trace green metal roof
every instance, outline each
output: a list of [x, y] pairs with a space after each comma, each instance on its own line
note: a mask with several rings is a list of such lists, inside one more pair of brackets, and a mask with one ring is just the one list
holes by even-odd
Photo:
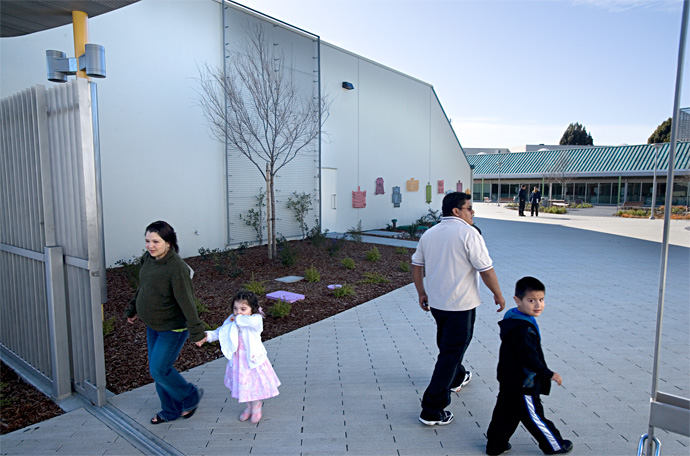
[[[584, 177], [591, 176], [624, 176], [649, 175], [654, 172], [655, 149], [651, 144], [643, 145], [608, 147], [592, 147], [530, 152], [520, 152], [500, 154], [467, 155], [468, 162], [474, 166], [474, 179], [484, 177], [489, 178], [498, 177], [500, 161], [500, 174], [506, 178], [517, 177], [540, 177], [556, 172], [572, 174]], [[690, 142], [677, 142], [675, 154], [675, 173], [680, 174], [687, 174], [690, 167]], [[669, 143], [664, 143], [659, 150], [657, 172], [666, 172], [668, 164]]]

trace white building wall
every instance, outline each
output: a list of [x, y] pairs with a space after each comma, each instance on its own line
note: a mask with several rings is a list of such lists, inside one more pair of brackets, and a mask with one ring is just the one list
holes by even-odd
[[[170, 222], [177, 231], [182, 257], [197, 255], [199, 248], [223, 248], [228, 238], [224, 146], [212, 138], [198, 102], [197, 68], [205, 63], [218, 64], [223, 61], [221, 4], [213, 0], [184, 0], [170, 1], [145, 0], [89, 20], [90, 42], [105, 46], [107, 78], [98, 81], [106, 264], [110, 265], [142, 253], [145, 226], [159, 218]], [[430, 85], [323, 42], [321, 48], [322, 92], [333, 100], [322, 141], [321, 178], [333, 177], [321, 186], [330, 193], [322, 195], [323, 228], [342, 233], [362, 219], [363, 229], [383, 228], [396, 218], [399, 225], [409, 223], [426, 214], [428, 208], [440, 209], [442, 195], [436, 195], [436, 180], [445, 179], [447, 189], [455, 189], [455, 182], [470, 180], [469, 166]], [[39, 83], [48, 87], [45, 51], [53, 48], [74, 57], [72, 25], [28, 35], [0, 40], [0, 95], [1, 99]], [[367, 192], [367, 208], [352, 209], [352, 192], [359, 187]], [[392, 186], [401, 187], [402, 207], [393, 208]], [[407, 192], [406, 181], [412, 177], [420, 181], [419, 192]], [[384, 178], [385, 195], [374, 195], [376, 177]], [[432, 186], [433, 204], [426, 204], [425, 187], [428, 181]], [[340, 88], [343, 81], [353, 82], [355, 89], [350, 91]], [[331, 209], [331, 194], [336, 194], [336, 210]], [[285, 199], [293, 190], [283, 189]]]
[[[220, 4], [213, 1], [180, 0], [172, 2], [145, 0], [112, 12], [89, 19], [90, 42], [105, 46], [107, 79], [96, 80], [98, 85], [106, 262], [109, 266], [121, 259], [129, 259], [144, 252], [144, 228], [154, 220], [167, 220], [177, 231], [182, 256], [196, 255], [200, 247], [215, 248], [224, 246], [226, 237], [226, 219], [223, 146], [211, 138], [197, 102], [196, 86], [197, 64], [222, 61], [222, 18]], [[0, 39], [0, 94], [2, 98], [37, 84], [48, 86], [45, 51], [49, 49], [60, 50], [74, 57], [72, 25], [24, 36]]]
[[[437, 194], [436, 181], [445, 180], [445, 189], [455, 190], [455, 183], [460, 180], [467, 186], [470, 178], [469, 165], [431, 86], [423, 82], [329, 44], [321, 42], [321, 65], [323, 90], [332, 101], [329, 117], [324, 128], [327, 133], [322, 144], [322, 168], [330, 168], [323, 176], [337, 174], [336, 209], [332, 209], [331, 195], [324, 194], [322, 207], [324, 226], [332, 232], [342, 232], [356, 226], [360, 219], [364, 229], [383, 228], [395, 218], [398, 225], [412, 223], [427, 213], [428, 209], [440, 210], [443, 194]], [[366, 208], [356, 209], [352, 207], [352, 194], [357, 188], [366, 192]], [[394, 186], [400, 186], [403, 201], [398, 209], [393, 206], [392, 196]], [[406, 183], [411, 177], [419, 181], [419, 190], [415, 192], [406, 191]], [[375, 182], [378, 177], [383, 177], [385, 194], [375, 195]], [[426, 183], [432, 184], [432, 204], [426, 204]], [[342, 81], [353, 82], [354, 90], [342, 89]]]

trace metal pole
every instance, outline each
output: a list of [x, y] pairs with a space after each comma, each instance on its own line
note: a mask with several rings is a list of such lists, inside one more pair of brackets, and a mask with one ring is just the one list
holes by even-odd
[[[674, 171], [674, 164], [676, 144], [676, 134], [679, 122], [679, 106], [682, 83], [688, 16], [690, 5], [690, 0], [684, 0], [682, 18], [678, 60], [674, 103], [674, 107], [668, 158], [667, 184], [666, 188], [663, 235], [661, 257], [658, 300], [657, 318], [651, 393], [651, 400], [655, 402], [658, 390], [661, 339], [667, 265], [670, 220]], [[652, 454], [654, 435], [654, 427], [649, 425], [648, 433], [647, 456]]]
[[499, 167], [498, 189], [497, 192], [497, 205], [500, 206], [500, 202], [501, 186], [501, 170], [503, 162], [500, 162], [500, 160], [497, 164]]
[[662, 146], [662, 144], [652, 144], [655, 150], [654, 163], [653, 186], [652, 190], [651, 213], [649, 219], [651, 220], [655, 220], [655, 208], [656, 190], [657, 182], [656, 180], [657, 176], [658, 158], [658, 154], [659, 150]]

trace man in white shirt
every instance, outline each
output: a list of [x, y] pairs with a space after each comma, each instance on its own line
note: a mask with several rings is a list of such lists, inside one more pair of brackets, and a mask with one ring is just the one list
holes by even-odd
[[[465, 193], [453, 192], [444, 197], [442, 205], [442, 222], [424, 232], [412, 257], [412, 268], [414, 283], [418, 293], [420, 306], [425, 311], [431, 311], [437, 325], [437, 342], [439, 353], [432, 377], [422, 399], [422, 411], [418, 420], [427, 425], [446, 425], [453, 421], [453, 414], [445, 409], [451, 402], [450, 391], [456, 392], [471, 381], [472, 374], [461, 365], [463, 357], [472, 337], [477, 308], [480, 304], [479, 277], [492, 293], [499, 313], [506, 307], [492, 262], [481, 234], [473, 226], [473, 212], [471, 197]], [[424, 277], [426, 270], [426, 288]]]

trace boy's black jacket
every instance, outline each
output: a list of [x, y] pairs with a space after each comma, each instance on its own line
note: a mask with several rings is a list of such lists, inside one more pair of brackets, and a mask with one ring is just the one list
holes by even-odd
[[505, 318], [499, 322], [501, 342], [497, 375], [501, 391], [518, 393], [528, 395], [549, 394], [551, 387], [551, 380], [553, 373], [546, 364], [541, 346], [541, 341], [538, 329], [530, 322], [524, 319], [516, 318]]

